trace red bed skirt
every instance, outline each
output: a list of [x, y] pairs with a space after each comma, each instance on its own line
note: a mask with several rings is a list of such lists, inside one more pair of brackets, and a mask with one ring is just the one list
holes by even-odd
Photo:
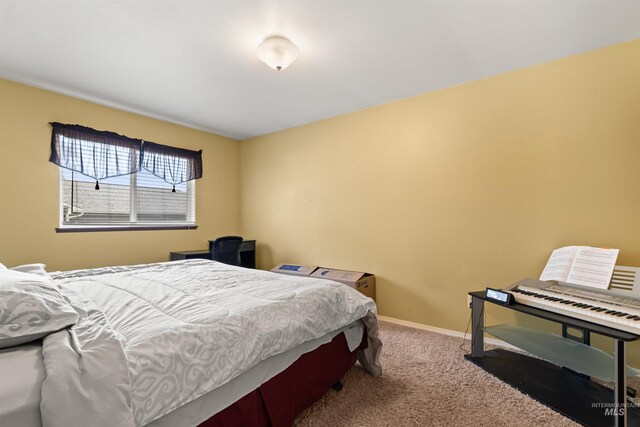
[[366, 331], [362, 343], [353, 353], [349, 351], [344, 333], [340, 333], [333, 340], [302, 356], [288, 368], [236, 402], [199, 425], [199, 427], [265, 426], [283, 427], [292, 425], [296, 416], [324, 395], [355, 363], [359, 350], [366, 347]]

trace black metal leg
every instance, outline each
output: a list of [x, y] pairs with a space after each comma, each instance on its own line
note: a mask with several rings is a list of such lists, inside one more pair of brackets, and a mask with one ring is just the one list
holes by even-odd
[[472, 357], [484, 357], [484, 300], [478, 297], [472, 296], [472, 317], [471, 342], [472, 340], [471, 353]]
[[626, 364], [625, 341], [614, 339], [615, 351], [615, 368], [614, 403], [616, 404], [614, 416], [615, 420], [614, 425], [617, 427], [627, 427], [627, 418], [626, 413], [627, 409], [626, 404], [626, 393], [627, 389], [626, 382]]

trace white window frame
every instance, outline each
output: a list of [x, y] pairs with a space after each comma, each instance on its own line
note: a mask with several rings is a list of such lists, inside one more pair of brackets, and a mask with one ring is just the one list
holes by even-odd
[[64, 191], [63, 187], [64, 179], [64, 170], [59, 168], [58, 180], [59, 190], [59, 226], [55, 229], [59, 232], [66, 231], [94, 231], [156, 229], [196, 229], [196, 187], [195, 180], [186, 182], [187, 188], [187, 210], [186, 215], [187, 221], [183, 222], [137, 222], [137, 199], [138, 195], [137, 178], [137, 173], [131, 174], [129, 186], [130, 202], [130, 210], [129, 215], [130, 219], [128, 223], [120, 224], [64, 224]]

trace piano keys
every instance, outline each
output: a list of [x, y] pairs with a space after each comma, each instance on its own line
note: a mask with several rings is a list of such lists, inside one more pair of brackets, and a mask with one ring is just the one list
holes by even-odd
[[[605, 290], [595, 289], [552, 281], [542, 281], [531, 279], [522, 280], [504, 290], [512, 293], [516, 302], [550, 311], [602, 325], [640, 335], [640, 282], [640, 274], [634, 274], [640, 270], [632, 267], [632, 274], [623, 276], [622, 284], [612, 282], [609, 289]], [[614, 271], [614, 281], [620, 277], [620, 269], [626, 268], [625, 272], [631, 271], [628, 267], [618, 267], [618, 276]]]

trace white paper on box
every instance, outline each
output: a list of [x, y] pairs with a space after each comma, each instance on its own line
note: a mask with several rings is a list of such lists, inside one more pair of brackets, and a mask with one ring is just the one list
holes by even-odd
[[298, 276], [308, 276], [317, 269], [317, 266], [302, 265], [287, 263], [277, 265], [270, 271], [284, 274]]
[[315, 276], [330, 279], [338, 281], [343, 281], [356, 282], [365, 274], [362, 272], [356, 272], [340, 270], [326, 269], [321, 269], [314, 271], [313, 276]]

